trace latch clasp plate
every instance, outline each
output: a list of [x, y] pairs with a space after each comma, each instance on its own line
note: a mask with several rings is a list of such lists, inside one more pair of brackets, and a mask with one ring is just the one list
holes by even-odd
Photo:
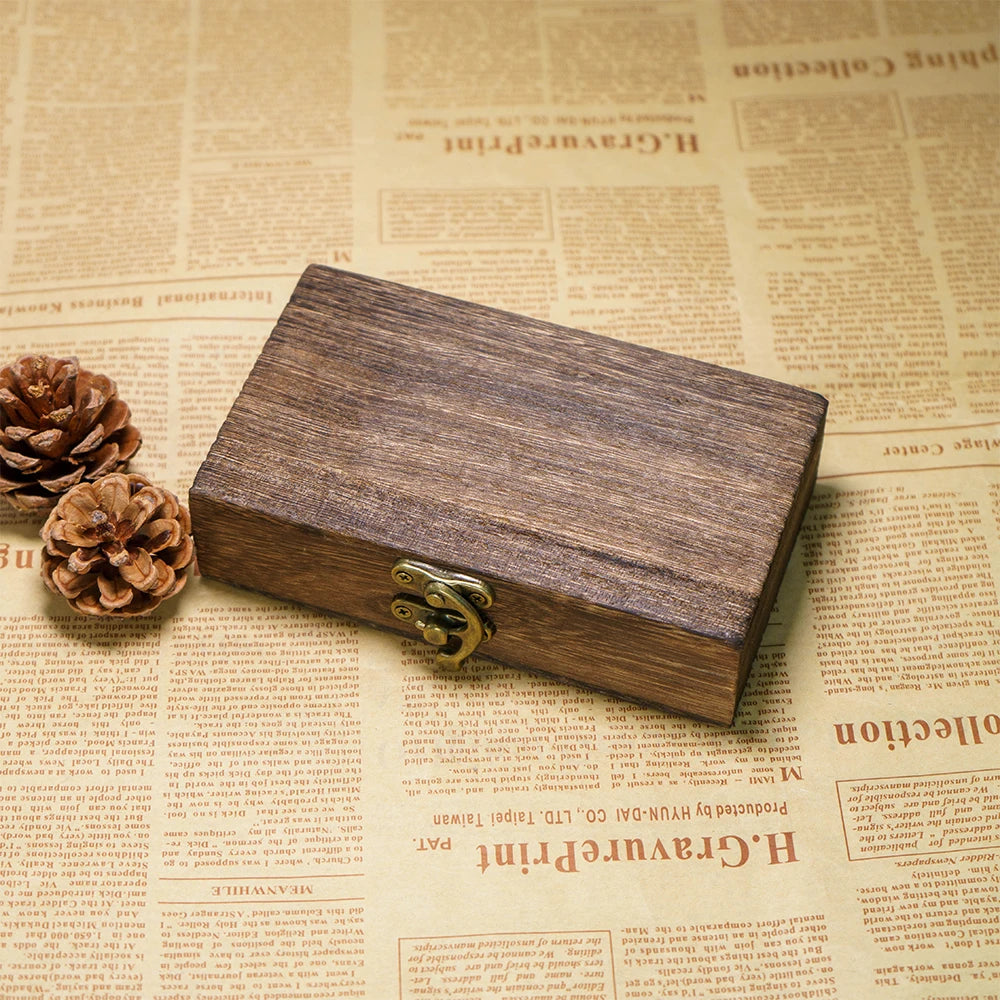
[[425, 640], [439, 647], [436, 664], [446, 670], [458, 670], [466, 658], [482, 643], [491, 638], [495, 630], [493, 625], [481, 612], [493, 605], [494, 590], [487, 584], [472, 577], [439, 569], [431, 565], [404, 558], [393, 564], [391, 574], [394, 581], [409, 592], [397, 595], [391, 605], [392, 614], [399, 620], [410, 623], [422, 633]]

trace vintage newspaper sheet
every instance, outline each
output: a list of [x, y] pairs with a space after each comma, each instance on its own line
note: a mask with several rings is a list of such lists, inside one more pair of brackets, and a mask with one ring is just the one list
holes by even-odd
[[476, 660], [459, 678], [438, 676], [424, 644], [199, 578], [146, 622], [81, 618], [41, 586], [37, 519], [3, 506], [0, 524], [0, 996], [149, 1000], [427, 997], [634, 1000], [677, 998], [993, 999], [1000, 995], [1000, 371], [997, 3], [987, 0], [858, 0], [854, 2], [555, 0], [272, 0], [0, 0], [0, 340], [3, 364], [30, 353], [70, 356], [115, 378], [145, 438], [132, 468], [183, 496], [301, 270], [310, 261], [340, 266], [805, 385], [830, 398], [830, 424], [814, 499], [732, 731], [717, 729]]

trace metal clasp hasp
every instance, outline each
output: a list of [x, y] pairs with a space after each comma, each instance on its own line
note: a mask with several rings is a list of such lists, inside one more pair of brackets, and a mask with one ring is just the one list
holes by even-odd
[[392, 615], [415, 626], [429, 643], [438, 646], [437, 665], [447, 670], [456, 671], [481, 643], [491, 638], [495, 631], [492, 623], [480, 613], [494, 603], [494, 592], [489, 585], [475, 578], [442, 570], [430, 565], [403, 558], [392, 566], [392, 579], [404, 589], [417, 591], [416, 595], [405, 593], [395, 596], [391, 606]]

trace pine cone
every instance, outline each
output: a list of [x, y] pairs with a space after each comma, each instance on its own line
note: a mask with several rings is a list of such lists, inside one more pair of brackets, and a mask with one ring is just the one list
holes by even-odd
[[91, 483], [82, 483], [69, 490], [58, 502], [40, 531], [45, 544], [42, 556], [42, 576], [51, 591], [62, 594], [74, 608], [83, 614], [129, 616], [146, 614], [183, 588], [194, 551], [189, 512], [171, 492], [153, 485], [141, 475], [113, 473]]
[[95, 480], [108, 473], [123, 470], [142, 442], [139, 431], [130, 423], [130, 409], [117, 395], [117, 387], [110, 378], [81, 369], [75, 358], [57, 359], [46, 356], [28, 356], [0, 369], [0, 492], [16, 509], [46, 512], [54, 507], [60, 495], [83, 480]]

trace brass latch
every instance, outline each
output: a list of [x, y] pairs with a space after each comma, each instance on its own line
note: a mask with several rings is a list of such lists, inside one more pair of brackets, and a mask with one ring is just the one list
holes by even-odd
[[494, 594], [490, 586], [472, 577], [440, 570], [433, 566], [407, 559], [399, 559], [391, 570], [392, 579], [404, 589], [417, 591], [417, 596], [407, 593], [396, 595], [391, 606], [392, 614], [399, 619], [413, 624], [428, 642], [438, 646], [437, 665], [448, 670], [458, 670], [463, 662], [480, 644], [493, 636], [495, 627], [480, 613], [493, 604]]

